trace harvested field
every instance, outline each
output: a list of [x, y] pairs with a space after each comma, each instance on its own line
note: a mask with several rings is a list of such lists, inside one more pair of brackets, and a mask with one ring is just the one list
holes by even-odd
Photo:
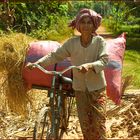
[[[140, 102], [140, 91], [138, 90], [139, 91], [129, 90], [131, 91], [126, 91], [125, 94], [126, 95], [122, 100], [122, 104], [119, 106], [113, 105], [112, 101], [108, 100], [107, 109], [107, 122], [106, 120], [107, 134], [108, 138], [139, 138], [140, 136], [140, 108], [139, 110]], [[32, 94], [33, 99], [33, 103], [34, 109], [30, 106], [28, 106], [29, 112], [28, 116], [24, 117], [20, 115], [18, 115], [14, 113], [8, 112], [4, 109], [0, 111], [0, 120], [1, 124], [0, 131], [0, 138], [4, 139], [5, 138], [14, 138], [12, 139], [19, 138], [31, 138], [33, 133], [33, 129], [35, 120], [37, 116], [38, 111], [44, 106], [47, 101], [48, 103], [47, 95], [47, 91], [34, 90], [28, 94]], [[63, 138], [68, 139], [77, 139], [82, 138], [82, 135], [77, 115], [75, 106], [74, 105], [72, 115], [70, 119], [68, 128], [67, 133], [64, 134]]]

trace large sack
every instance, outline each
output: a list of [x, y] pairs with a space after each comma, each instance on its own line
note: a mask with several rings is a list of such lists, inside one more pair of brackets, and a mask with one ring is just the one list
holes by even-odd
[[[33, 42], [29, 44], [29, 46], [26, 57], [25, 61], [25, 65], [29, 62], [34, 62], [51, 52], [55, 51], [61, 45], [58, 42], [54, 41], [36, 41], [38, 42]], [[28, 88], [29, 89], [33, 88], [32, 87], [32, 85], [43, 86], [50, 88], [51, 86], [52, 79], [52, 75], [48, 75], [44, 73], [37, 68], [33, 69], [34, 70], [29, 70], [29, 69], [24, 67], [23, 70], [23, 77]], [[65, 60], [59, 63], [57, 63], [56, 67], [56, 71], [60, 71], [66, 68], [71, 65], [69, 60], [67, 59], [65, 59]], [[65, 84], [64, 86], [63, 84], [63, 89], [66, 90], [72, 90], [72, 86], [67, 84]], [[55, 70], [55, 65], [51, 65], [45, 68], [45, 69], [49, 70], [47, 71]], [[73, 72], [69, 71], [65, 73], [64, 76], [71, 78], [72, 78], [72, 73]], [[57, 85], [58, 87], [58, 84]]]
[[121, 98], [122, 82], [122, 76], [123, 60], [126, 42], [125, 35], [123, 32], [123, 34], [118, 37], [119, 38], [107, 40], [107, 48], [109, 55], [109, 61], [108, 65], [105, 70], [105, 74], [107, 82], [107, 93], [108, 97], [112, 100], [117, 104], [120, 104]]

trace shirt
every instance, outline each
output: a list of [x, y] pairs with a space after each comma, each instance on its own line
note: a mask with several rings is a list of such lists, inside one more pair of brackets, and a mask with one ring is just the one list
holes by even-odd
[[92, 69], [85, 73], [82, 73], [77, 70], [78, 69], [73, 69], [73, 89], [79, 91], [85, 91], [87, 87], [88, 91], [93, 91], [101, 89], [105, 87], [106, 86], [106, 82], [103, 69], [104, 69], [108, 61], [108, 55], [106, 49], [106, 44], [104, 39], [100, 36], [94, 36], [92, 39], [91, 43], [86, 48], [81, 45], [80, 36], [79, 36], [68, 39], [61, 47], [60, 47], [54, 52], [52, 52], [49, 54], [43, 57], [39, 60], [38, 59], [38, 63], [44, 67], [48, 66], [49, 65], [54, 64], [58, 62], [63, 60], [68, 57], [71, 57], [71, 64], [77, 66], [79, 66], [86, 63], [94, 68], [94, 70], [92, 70]]

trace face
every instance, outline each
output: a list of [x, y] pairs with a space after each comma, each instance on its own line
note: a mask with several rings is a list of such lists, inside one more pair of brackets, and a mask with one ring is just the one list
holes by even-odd
[[94, 28], [92, 19], [89, 17], [84, 17], [80, 20], [79, 25], [79, 27], [81, 34], [92, 34]]

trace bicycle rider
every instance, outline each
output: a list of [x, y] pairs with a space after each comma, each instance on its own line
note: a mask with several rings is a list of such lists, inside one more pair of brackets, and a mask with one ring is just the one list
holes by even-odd
[[[84, 9], [80, 10], [77, 15], [75, 19], [69, 24], [69, 27], [75, 28], [82, 34], [79, 36], [70, 38], [59, 48], [54, 52], [40, 59], [35, 63], [41, 65], [43, 67], [56, 63], [63, 60], [67, 57], [71, 57], [71, 61], [72, 65], [78, 66], [80, 70], [73, 69], [73, 89], [75, 90], [75, 94], [78, 114], [79, 119], [84, 139], [106, 139], [106, 130], [105, 126], [106, 116], [106, 95], [105, 91], [106, 87], [106, 82], [103, 69], [104, 69], [108, 62], [108, 55], [106, 51], [106, 45], [105, 41], [102, 36], [97, 35], [96, 31], [100, 25], [102, 17], [93, 10], [84, 8]], [[27, 66], [32, 70], [34, 63], [28, 63]]]

